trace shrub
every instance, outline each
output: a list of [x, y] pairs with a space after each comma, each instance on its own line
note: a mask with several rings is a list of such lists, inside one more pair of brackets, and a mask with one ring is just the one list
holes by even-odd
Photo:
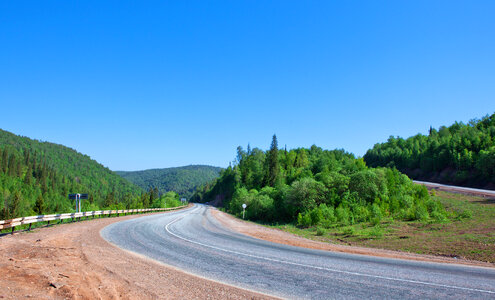
[[382, 218], [382, 213], [380, 208], [377, 204], [373, 204], [371, 207], [371, 211], [370, 218], [371, 223], [375, 225], [379, 224]]
[[342, 232], [343, 234], [347, 236], [351, 236], [355, 235], [356, 232], [354, 227], [349, 227], [345, 228]]
[[350, 220], [349, 219], [350, 215], [348, 209], [341, 206], [339, 206], [335, 211], [335, 212], [338, 222], [342, 223], [344, 225], [348, 225]]
[[471, 219], [473, 214], [471, 210], [467, 209], [465, 210], [459, 215], [460, 219]]
[[307, 228], [311, 226], [311, 222], [312, 222], [310, 214], [307, 213], [303, 214], [299, 213], [298, 216], [298, 226], [302, 227], [303, 228]]
[[318, 225], [323, 218], [323, 216], [322, 211], [318, 208], [313, 208], [315, 209], [311, 210], [309, 214], [311, 218], [311, 225]]
[[384, 233], [383, 229], [378, 226], [374, 226], [370, 232], [369, 231], [369, 236], [375, 238], [382, 238], [384, 234]]
[[318, 236], [322, 236], [326, 234], [326, 229], [322, 227], [317, 227], [316, 235]]
[[414, 219], [417, 220], [422, 221], [426, 221], [429, 217], [429, 215], [426, 207], [422, 205], [418, 205], [420, 206], [416, 206], [414, 214]]

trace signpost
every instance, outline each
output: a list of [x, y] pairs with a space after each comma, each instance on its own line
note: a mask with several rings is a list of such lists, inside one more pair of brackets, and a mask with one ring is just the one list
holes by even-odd
[[76, 200], [76, 207], [75, 205], [76, 212], [81, 212], [81, 200], [84, 199], [88, 199], [88, 194], [83, 194], [78, 193], [74, 194], [69, 194], [68, 197], [69, 199]]
[[243, 212], [243, 218], [244, 220], [245, 212], [245, 208], [248, 206], [245, 204], [246, 203], [242, 204]]
[[186, 198], [182, 198], [180, 199], [182, 203], [183, 204], [188, 200]]

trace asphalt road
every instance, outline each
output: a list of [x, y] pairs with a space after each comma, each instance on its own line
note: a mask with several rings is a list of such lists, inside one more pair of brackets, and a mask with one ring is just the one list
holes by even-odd
[[103, 238], [124, 249], [129, 250], [200, 276], [237, 286], [285, 298], [309, 298], [313, 299], [352, 298], [436, 299], [440, 298], [471, 299], [495, 299], [495, 269], [381, 258], [308, 249], [277, 244], [252, 238], [226, 229], [210, 214], [210, 206], [196, 205], [191, 208], [175, 212], [149, 216], [116, 223], [108, 226], [101, 231]]
[[447, 191], [468, 194], [476, 195], [486, 197], [495, 197], [495, 191], [493, 190], [480, 189], [464, 187], [455, 186], [436, 183], [428, 182], [413, 180], [414, 183], [424, 185], [429, 188], [432, 188]]

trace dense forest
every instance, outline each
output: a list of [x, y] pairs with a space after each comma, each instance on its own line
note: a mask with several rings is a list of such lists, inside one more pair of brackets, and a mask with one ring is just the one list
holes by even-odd
[[74, 212], [74, 202], [68, 199], [68, 193], [89, 193], [89, 199], [82, 202], [84, 210], [93, 210], [107, 208], [131, 208], [158, 207], [162, 202], [168, 200], [171, 204], [178, 203], [178, 194], [168, 194], [161, 198], [156, 188], [146, 192], [85, 155], [67, 147], [47, 142], [42, 142], [15, 135], [6, 131], [0, 130], [0, 220], [30, 215], [60, 212]]
[[129, 172], [125, 171], [116, 171], [116, 173], [145, 190], [157, 188], [160, 194], [171, 191], [175, 191], [182, 197], [189, 199], [195, 191], [197, 187], [209, 182], [218, 177], [221, 169], [223, 168], [203, 165], [189, 165], [189, 166], [170, 168], [156, 169]]
[[381, 166], [394, 167], [415, 179], [450, 184], [491, 189], [495, 189], [495, 114], [472, 120], [467, 124], [457, 122], [448, 127], [442, 126], [438, 130], [430, 127], [428, 136], [420, 134], [405, 139], [398, 137], [390, 137], [387, 142], [376, 145], [365, 154], [364, 159], [369, 166], [376, 167]]
[[242, 216], [242, 203], [247, 204], [246, 218], [266, 222], [292, 222], [304, 227], [316, 225], [325, 226], [335, 226], [366, 222], [379, 223], [385, 216], [405, 220], [442, 220], [446, 218], [446, 212], [441, 204], [431, 199], [425, 187], [413, 184], [409, 178], [395, 169], [387, 168], [368, 168], [363, 159], [356, 159], [354, 155], [341, 150], [327, 151], [313, 145], [310, 149], [301, 148], [289, 150], [280, 150], [275, 135], [268, 152], [257, 148], [251, 149], [249, 144], [246, 151], [241, 147], [237, 147], [237, 156], [234, 164], [223, 170], [220, 177], [213, 182], [200, 187], [191, 200], [197, 202], [206, 202], [224, 207], [228, 212]]

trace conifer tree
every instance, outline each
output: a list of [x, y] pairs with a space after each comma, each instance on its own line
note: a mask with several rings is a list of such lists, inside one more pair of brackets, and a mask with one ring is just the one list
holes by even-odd
[[268, 170], [266, 183], [270, 186], [274, 186], [276, 182], [279, 175], [279, 171], [278, 150], [278, 144], [276, 135], [274, 133], [272, 140], [271, 146], [267, 156], [267, 164]]
[[45, 210], [45, 205], [43, 196], [40, 193], [37, 198], [35, 203], [34, 210], [38, 215], [42, 215]]
[[8, 166], [8, 162], [9, 158], [8, 150], [6, 148], [3, 150], [2, 159], [2, 166], [1, 164], [2, 171], [3, 173], [7, 173]]
[[28, 185], [30, 185], [32, 181], [32, 173], [31, 164], [28, 164], [27, 170], [24, 178], [24, 183]]

